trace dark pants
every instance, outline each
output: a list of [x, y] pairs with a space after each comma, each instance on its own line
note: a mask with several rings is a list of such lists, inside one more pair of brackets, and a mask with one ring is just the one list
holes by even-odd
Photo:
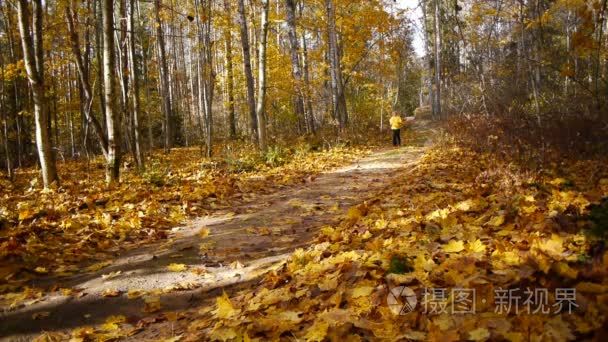
[[400, 129], [393, 129], [392, 132], [392, 138], [393, 146], [401, 146], [401, 140]]

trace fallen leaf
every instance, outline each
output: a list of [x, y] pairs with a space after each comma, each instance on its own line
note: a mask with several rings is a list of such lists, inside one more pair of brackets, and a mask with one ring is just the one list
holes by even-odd
[[37, 312], [33, 314], [32, 315], [32, 319], [36, 320], [48, 317], [50, 316], [50, 312], [46, 311], [40, 311], [42, 312]]
[[224, 291], [223, 294], [216, 298], [216, 309], [214, 313], [217, 317], [226, 319], [234, 316], [238, 314], [240, 310], [234, 308], [230, 300]]
[[172, 272], [181, 272], [186, 270], [187, 268], [188, 267], [184, 264], [180, 264], [172, 263], [171, 264], [167, 266], [167, 269]]
[[104, 297], [116, 297], [120, 295], [121, 291], [120, 291], [116, 289], [106, 289], [100, 294]]
[[145, 303], [143, 310], [143, 312], [148, 313], [153, 313], [161, 310], [161, 304], [160, 297], [156, 296], [152, 296], [144, 299], [144, 303]]
[[464, 245], [463, 241], [455, 240], [451, 240], [451, 241], [443, 246], [443, 251], [447, 253], [456, 253], [460, 252], [464, 249]]
[[467, 339], [474, 341], [486, 341], [490, 336], [490, 332], [485, 328], [477, 328], [477, 329], [470, 331], [469, 332], [469, 338]]

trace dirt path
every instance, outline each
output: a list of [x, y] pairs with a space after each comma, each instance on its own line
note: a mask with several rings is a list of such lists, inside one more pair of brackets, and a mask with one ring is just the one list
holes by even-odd
[[[75, 327], [102, 323], [109, 315], [123, 315], [134, 321], [147, 315], [143, 310], [145, 298], [152, 292], [160, 298], [162, 310], [181, 310], [200, 305], [203, 299], [216, 296], [221, 289], [253, 281], [274, 267], [279, 267], [292, 250], [306, 246], [317, 230], [343, 215], [351, 206], [362, 202], [378, 190], [390, 184], [390, 178], [400, 169], [414, 167], [429, 144], [419, 140], [414, 145], [401, 148], [380, 150], [351, 165], [322, 174], [307, 183], [256, 198], [252, 203], [244, 205], [222, 215], [199, 218], [177, 228], [167, 242], [135, 250], [117, 257], [112, 264], [96, 272], [78, 275], [64, 279], [52, 279], [34, 285], [78, 289], [80, 296], [51, 295], [34, 304], [0, 314], [0, 339], [14, 341], [29, 340], [38, 332], [70, 329]], [[141, 298], [129, 299], [127, 293], [137, 290], [149, 293]], [[186, 270], [174, 272], [168, 269], [171, 264], [185, 265]], [[103, 297], [104, 292], [119, 292], [116, 297]], [[204, 237], [200, 230], [209, 230], [209, 235]]]

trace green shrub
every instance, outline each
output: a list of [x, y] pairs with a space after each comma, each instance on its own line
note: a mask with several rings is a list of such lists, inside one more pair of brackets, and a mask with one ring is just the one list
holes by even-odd
[[591, 226], [589, 232], [592, 236], [600, 238], [605, 238], [608, 234], [608, 198], [604, 198], [599, 204], [593, 204], [589, 207], [590, 211], [588, 218], [591, 222]]
[[167, 170], [162, 168], [162, 167], [158, 162], [152, 164], [147, 168], [145, 173], [142, 176], [145, 182], [149, 184], [154, 185], [158, 187], [161, 187], [167, 184]]
[[287, 161], [288, 157], [288, 152], [280, 146], [272, 146], [267, 151], [264, 156], [265, 163], [269, 166], [274, 167], [282, 165]]

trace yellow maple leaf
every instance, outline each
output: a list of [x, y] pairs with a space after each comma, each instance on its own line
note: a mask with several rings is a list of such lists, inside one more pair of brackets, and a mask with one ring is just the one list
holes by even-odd
[[167, 266], [167, 269], [172, 272], [181, 272], [186, 270], [187, 268], [188, 267], [184, 264], [180, 264], [172, 263], [171, 264]]
[[156, 296], [152, 296], [144, 299], [145, 306], [144, 307], [143, 312], [148, 313], [153, 313], [161, 310], [161, 304], [160, 297]]
[[100, 294], [104, 297], [116, 297], [120, 295], [120, 291], [116, 289], [106, 289]]
[[477, 328], [477, 329], [470, 331], [469, 332], [469, 340], [476, 341], [483, 341], [487, 340], [490, 336], [490, 332], [485, 328]]
[[444, 252], [449, 253], [456, 253], [460, 252], [464, 249], [464, 245], [463, 241], [457, 240], [451, 240], [448, 244], [444, 245], [443, 248]]
[[486, 245], [479, 239], [478, 239], [473, 242], [469, 243], [468, 248], [471, 252], [476, 253], [481, 253], [485, 252], [486, 248]]
[[224, 291], [223, 294], [216, 298], [216, 303], [217, 307], [215, 311], [215, 314], [217, 317], [226, 319], [232, 317], [236, 315], [240, 312], [240, 309], [235, 309], [232, 304], [229, 298]]
[[237, 333], [233, 328], [227, 327], [220, 327], [218, 326], [211, 331], [210, 336], [210, 340], [215, 341], [231, 341], [237, 338], [238, 334]]
[[199, 234], [199, 237], [204, 238], [205, 238], [210, 234], [210, 230], [207, 228], [201, 228], [198, 234]]
[[309, 341], [323, 341], [326, 337], [329, 326], [330, 325], [326, 322], [322, 320], [317, 320], [307, 331], [304, 337], [304, 340]]
[[498, 227], [502, 225], [505, 221], [505, 219], [504, 215], [497, 215], [499, 216], [495, 216], [486, 223], [490, 226], [497, 227]]
[[359, 286], [361, 287], [357, 287], [352, 290], [352, 298], [366, 297], [370, 295], [373, 292], [374, 288], [373, 286]]
[[40, 274], [44, 274], [48, 273], [48, 271], [45, 267], [41, 267], [39, 266], [34, 269], [35, 272]]
[[551, 238], [542, 241], [535, 244], [535, 248], [536, 247], [550, 256], [556, 258], [560, 258], [564, 251], [563, 240], [560, 236], [556, 234], [552, 234]]
[[145, 292], [144, 290], [136, 289], [132, 289], [127, 292], [127, 298], [130, 299], [135, 299], [140, 297], [145, 294]]

